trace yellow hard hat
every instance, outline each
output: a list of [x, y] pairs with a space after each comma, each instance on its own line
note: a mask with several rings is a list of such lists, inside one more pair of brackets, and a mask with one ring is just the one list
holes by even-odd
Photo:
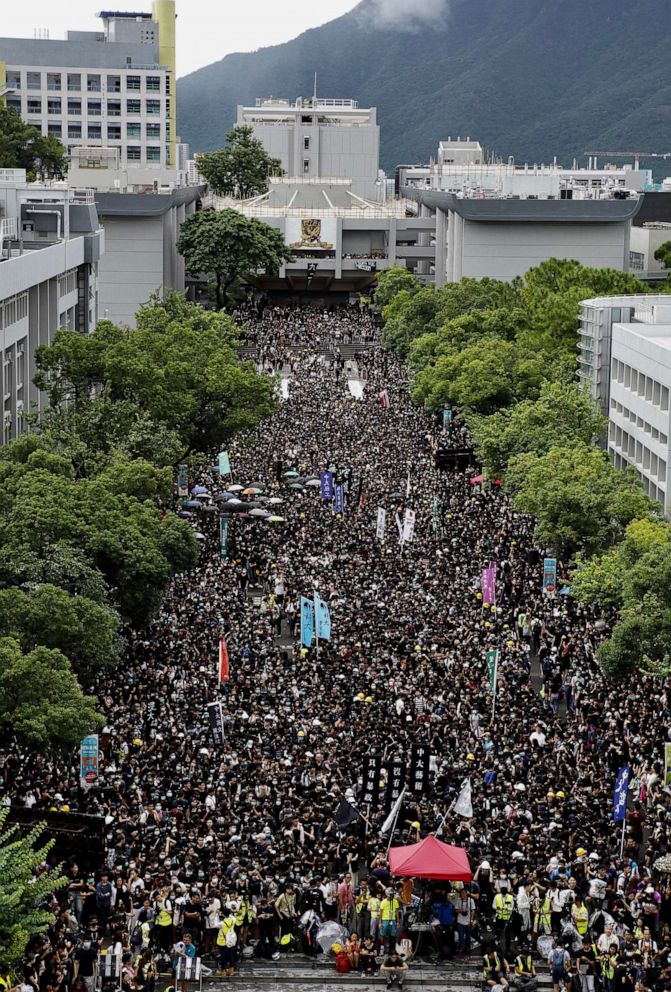
[[512, 648], [514, 647], [514, 643], [513, 641], [509, 641], [505, 643], [507, 643], [507, 647]]
[[476, 594], [476, 598], [481, 599], [483, 598], [481, 592], [479, 592]]
[[547, 798], [555, 798], [555, 794], [554, 791], [550, 790], [547, 794]]
[[484, 625], [487, 629], [491, 628], [491, 623], [487, 622], [485, 622]]
[[66, 804], [61, 807], [61, 811], [64, 812], [69, 812], [70, 810], [70, 806]]
[[475, 759], [475, 755], [471, 753], [470, 752], [467, 756], [467, 760], [472, 761], [476, 760]]
[[488, 601], [486, 601], [483, 603], [483, 607], [485, 608], [489, 608], [489, 604], [490, 605]]
[[372, 703], [373, 701], [373, 697], [371, 696], [366, 696], [365, 698], [365, 702], [368, 703]]
[[561, 798], [561, 799], [565, 798], [565, 792], [563, 791], [557, 791], [556, 796], [557, 798]]
[[414, 821], [411, 823], [411, 827], [414, 829], [420, 829], [420, 824], [418, 821]]
[[141, 746], [142, 744], [142, 740], [138, 738], [134, 738], [132, 744], [133, 742], [133, 745]]
[[587, 852], [585, 848], [580, 847], [576, 849], [576, 856], [581, 857], [586, 856]]
[[365, 700], [365, 695], [363, 692], [359, 692], [361, 693], [358, 693], [357, 698], [358, 700], [363, 701]]
[[299, 730], [298, 732], [298, 736], [300, 737], [304, 737], [305, 735], [305, 731], [303, 730]]
[[291, 941], [292, 937], [291, 933], [286, 933], [281, 937], [280, 941], [281, 945], [287, 946]]

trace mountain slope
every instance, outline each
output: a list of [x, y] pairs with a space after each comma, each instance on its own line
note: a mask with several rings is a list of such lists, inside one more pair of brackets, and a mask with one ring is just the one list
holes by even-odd
[[397, 163], [426, 161], [442, 138], [469, 135], [503, 156], [514, 155], [517, 161], [550, 161], [555, 154], [565, 163], [589, 149], [671, 151], [671, 78], [667, 43], [671, 33], [671, 3], [666, 0], [484, 0], [446, 0], [447, 14], [432, 21], [407, 21], [400, 25], [380, 24], [374, 0], [363, 0], [355, 10], [286, 44], [247, 54], [233, 54], [178, 81], [179, 134], [196, 152], [220, 147], [225, 133], [235, 121], [236, 106], [271, 94], [291, 98], [311, 93], [314, 71], [319, 73], [319, 95], [333, 97], [350, 97], [377, 107], [382, 139], [382, 165], [390, 171]]

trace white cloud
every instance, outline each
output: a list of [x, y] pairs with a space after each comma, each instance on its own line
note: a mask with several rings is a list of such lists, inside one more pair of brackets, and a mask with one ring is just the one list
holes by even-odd
[[371, 0], [371, 10], [365, 11], [367, 17], [374, 16], [380, 25], [388, 27], [409, 28], [420, 22], [424, 23], [438, 20], [443, 18], [447, 12], [450, 0]]

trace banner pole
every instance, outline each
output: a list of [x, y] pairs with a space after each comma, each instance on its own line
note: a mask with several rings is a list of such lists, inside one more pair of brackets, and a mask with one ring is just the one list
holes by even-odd
[[318, 612], [317, 602], [318, 596], [316, 589], [313, 596], [314, 621], [315, 633], [316, 650], [316, 654], [317, 660], [319, 657], [319, 636], [318, 631], [319, 629]]
[[[395, 831], [397, 825], [397, 821], [402, 809], [402, 801], [396, 814], [390, 835], [389, 840], [386, 851], [386, 858], [388, 855], [392, 842]], [[405, 789], [404, 789], [401, 795], [403, 796]]]
[[444, 816], [442, 818], [435, 832], [435, 836], [438, 837], [441, 832], [446, 821], [449, 815], [452, 811], [456, 803], [456, 798], [453, 800]]

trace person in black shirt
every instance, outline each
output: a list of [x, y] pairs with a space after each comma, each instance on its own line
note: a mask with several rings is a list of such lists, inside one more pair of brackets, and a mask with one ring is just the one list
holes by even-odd
[[391, 988], [394, 983], [397, 983], [399, 987], [402, 987], [408, 970], [408, 965], [396, 951], [392, 951], [384, 961], [380, 970], [384, 973], [386, 978], [387, 988]]

